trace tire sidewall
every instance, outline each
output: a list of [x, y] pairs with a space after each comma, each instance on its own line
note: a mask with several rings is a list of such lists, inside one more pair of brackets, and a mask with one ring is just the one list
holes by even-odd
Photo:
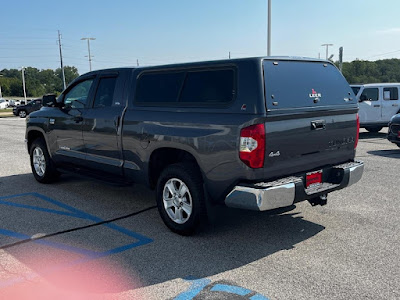
[[[55, 180], [55, 178], [53, 170], [54, 168], [50, 157], [47, 150], [47, 147], [43, 139], [36, 139], [32, 144], [30, 150], [30, 161], [32, 172], [35, 178], [38, 182], [44, 183], [48, 183], [54, 180]], [[37, 174], [33, 164], [33, 150], [39, 147], [42, 151], [45, 159], [45, 164], [46, 166], [45, 171], [43, 176], [41, 176]]]
[[[200, 222], [201, 217], [204, 211], [203, 200], [204, 199], [201, 181], [201, 177], [199, 178], [198, 172], [189, 172], [194, 169], [182, 164], [176, 164], [168, 167], [162, 172], [157, 183], [156, 196], [158, 210], [164, 222], [172, 231], [182, 235], [190, 235], [196, 230]], [[172, 178], [176, 178], [185, 183], [188, 188], [192, 198], [192, 212], [188, 220], [182, 224], [175, 223], [168, 215], [165, 209], [163, 201], [163, 193], [166, 182]]]
[[[25, 118], [27, 115], [26, 111], [22, 110], [20, 112], [19, 110], [18, 116], [19, 114], [20, 118]], [[23, 117], [21, 114], [21, 113], [25, 113]]]

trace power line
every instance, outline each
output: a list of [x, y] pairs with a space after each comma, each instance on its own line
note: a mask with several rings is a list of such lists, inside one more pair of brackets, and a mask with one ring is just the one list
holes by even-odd
[[388, 55], [389, 54], [393, 54], [399, 52], [400, 52], [400, 50], [395, 50], [397, 51], [393, 51], [389, 52], [376, 55], [371, 56], [366, 59], [380, 56]]

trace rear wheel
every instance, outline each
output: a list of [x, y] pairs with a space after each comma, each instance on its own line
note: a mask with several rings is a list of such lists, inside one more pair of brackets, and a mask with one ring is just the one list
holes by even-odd
[[25, 110], [21, 110], [19, 113], [19, 117], [21, 118], [25, 118], [27, 115], [26, 111]]
[[369, 127], [365, 127], [366, 130], [372, 133], [376, 133], [380, 131], [383, 127], [377, 126], [373, 126]]
[[196, 166], [187, 164], [175, 164], [167, 167], [163, 170], [158, 180], [156, 196], [158, 209], [162, 219], [168, 228], [174, 232], [183, 235], [189, 235], [195, 232], [206, 218], [205, 200], [201, 175]]
[[37, 138], [32, 144], [30, 150], [30, 159], [32, 172], [36, 180], [41, 183], [49, 183], [54, 181], [58, 179], [59, 174], [55, 167], [54, 163], [51, 159], [48, 152], [45, 142], [42, 138]]

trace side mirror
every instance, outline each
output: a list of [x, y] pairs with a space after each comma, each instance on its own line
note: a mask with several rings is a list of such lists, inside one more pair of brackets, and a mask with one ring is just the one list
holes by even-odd
[[363, 95], [360, 95], [359, 102], [367, 101], [368, 99], [366, 95], [365, 94], [361, 94]]
[[55, 107], [58, 106], [56, 100], [56, 95], [54, 94], [47, 94], [43, 96], [42, 100], [43, 106], [51, 107]]

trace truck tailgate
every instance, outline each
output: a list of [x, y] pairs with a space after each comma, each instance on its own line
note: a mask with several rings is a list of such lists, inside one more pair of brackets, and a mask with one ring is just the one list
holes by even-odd
[[266, 145], [264, 167], [267, 172], [275, 177], [311, 170], [330, 164], [340, 163], [354, 159], [356, 141], [358, 136], [357, 117], [358, 106], [351, 88], [336, 67], [325, 61], [294, 61], [264, 60], [264, 69], [265, 97], [266, 100], [267, 116], [265, 121]]

